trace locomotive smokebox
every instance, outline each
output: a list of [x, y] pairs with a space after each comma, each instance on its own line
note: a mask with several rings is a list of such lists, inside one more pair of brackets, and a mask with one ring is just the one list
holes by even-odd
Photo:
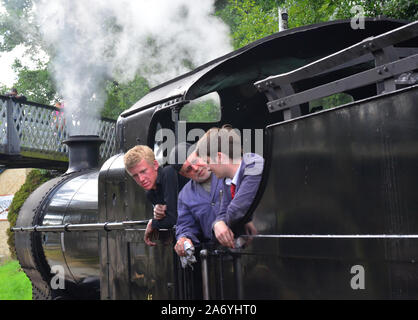
[[75, 135], [62, 142], [67, 145], [69, 149], [69, 165], [66, 174], [88, 169], [93, 169], [99, 167], [100, 155], [100, 151], [99, 153], [100, 146], [105, 140], [102, 139], [95, 135]]
[[[66, 173], [48, 181], [35, 190], [26, 200], [20, 210], [16, 226], [32, 230], [27, 232], [16, 232], [15, 237], [16, 254], [22, 268], [30, 279], [32, 283], [32, 293], [34, 299], [60, 299], [64, 298], [91, 299], [98, 299], [100, 296], [98, 232], [36, 232], [36, 227], [51, 227], [69, 224], [86, 224], [98, 222], [98, 180], [100, 155], [99, 151], [101, 143], [105, 141], [95, 135], [74, 135], [63, 142], [69, 147], [69, 165]], [[61, 270], [65, 282], [62, 288], [54, 288], [50, 286], [57, 267]]]

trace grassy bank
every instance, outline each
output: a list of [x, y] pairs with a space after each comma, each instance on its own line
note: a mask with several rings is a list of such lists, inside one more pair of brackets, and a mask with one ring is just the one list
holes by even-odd
[[27, 277], [25, 273], [22, 271], [18, 262], [14, 260], [8, 260], [10, 261], [3, 262], [0, 266], [0, 300], [31, 300], [32, 296], [32, 290], [30, 281]]

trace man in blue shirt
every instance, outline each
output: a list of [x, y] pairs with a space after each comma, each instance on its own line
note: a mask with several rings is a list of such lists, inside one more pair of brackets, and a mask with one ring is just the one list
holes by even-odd
[[[186, 161], [183, 163], [178, 163], [172, 166], [183, 176], [190, 179], [180, 192], [178, 202], [178, 218], [176, 228], [176, 236], [177, 242], [174, 248], [176, 252], [179, 256], [185, 256], [184, 245], [186, 241], [195, 246], [203, 242], [207, 242], [213, 240], [212, 226], [220, 209], [221, 200], [224, 192], [228, 193], [230, 198], [230, 191], [224, 188], [223, 180], [216, 177], [209, 169], [208, 165], [199, 157], [190, 144], [180, 143], [173, 152], [175, 153], [180, 150], [188, 154]], [[154, 211], [154, 218], [164, 218], [165, 210], [164, 206], [156, 205]], [[252, 234], [257, 233], [251, 222], [245, 225], [245, 229], [247, 233]]]
[[[229, 126], [221, 128], [212, 128], [198, 141], [197, 148], [197, 154], [208, 163], [210, 170], [220, 179], [225, 178], [223, 197], [222, 203], [213, 223], [213, 230], [218, 241], [223, 245], [227, 247], [234, 248], [234, 232], [242, 233], [243, 227], [252, 219], [248, 212], [254, 200], [261, 181], [264, 164], [264, 159], [257, 154], [249, 153], [242, 155], [241, 140], [239, 135]], [[230, 193], [226, 192], [230, 189]]]
[[202, 160], [193, 152], [187, 159], [180, 170], [180, 174], [192, 180], [187, 183], [179, 195], [178, 204], [178, 219], [176, 229], [176, 237], [177, 241], [175, 249], [179, 256], [184, 256], [184, 242], [187, 241], [191, 244], [197, 245], [202, 242], [206, 242], [212, 240], [212, 225], [220, 206], [220, 199], [222, 198], [223, 186], [223, 182], [210, 172]]
[[[176, 239], [178, 240], [175, 246], [175, 250], [179, 256], [185, 256], [184, 243], [187, 241], [193, 246], [212, 239], [212, 224], [219, 209], [221, 199], [223, 190], [223, 182], [210, 172], [208, 166], [193, 151], [193, 145], [184, 142], [177, 145], [170, 154], [169, 163], [172, 163], [172, 167], [182, 175], [190, 180], [183, 188], [179, 194], [177, 207], [178, 213], [178, 217], [176, 227]], [[154, 218], [161, 219], [165, 217], [166, 211], [166, 206], [162, 205], [156, 205], [154, 209]], [[188, 155], [181, 157], [177, 155], [182, 152]], [[182, 163], [176, 159], [183, 159], [187, 159]]]

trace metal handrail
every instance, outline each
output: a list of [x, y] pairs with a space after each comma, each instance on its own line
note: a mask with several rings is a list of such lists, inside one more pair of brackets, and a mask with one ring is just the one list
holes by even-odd
[[[101, 223], [79, 224], [72, 224], [52, 225], [23, 227], [15, 227], [11, 228], [11, 232], [66, 232], [79, 231], [83, 232], [92, 231], [97, 231], [128, 230], [140, 226], [146, 226], [150, 220], [140, 220], [138, 221], [109, 222]], [[159, 231], [167, 231], [170, 229], [159, 229]]]

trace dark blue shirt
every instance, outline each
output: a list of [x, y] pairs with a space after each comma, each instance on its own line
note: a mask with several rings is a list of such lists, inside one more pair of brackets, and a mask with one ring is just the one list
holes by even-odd
[[177, 201], [178, 195], [182, 188], [190, 180], [178, 174], [170, 165], [163, 168], [159, 167], [158, 170], [158, 175], [156, 181], [156, 189], [147, 190], [146, 195], [148, 199], [153, 205], [160, 204], [166, 205], [167, 207], [164, 218], [160, 220], [154, 219], [152, 221], [152, 228], [157, 229], [168, 229], [173, 227], [177, 221]]

